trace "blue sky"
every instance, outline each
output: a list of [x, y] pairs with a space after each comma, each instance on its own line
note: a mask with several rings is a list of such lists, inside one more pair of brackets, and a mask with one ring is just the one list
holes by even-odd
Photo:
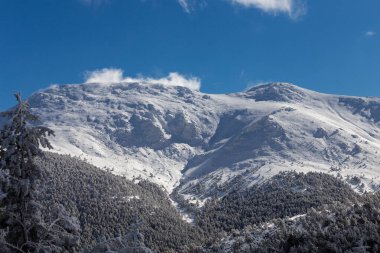
[[380, 96], [380, 0], [355, 0], [0, 0], [0, 110], [4, 109], [13, 104], [12, 92], [20, 91], [26, 96], [37, 90], [53, 84], [80, 83], [100, 72], [90, 72], [107, 68], [117, 75], [124, 71], [124, 77], [151, 79], [201, 81], [201, 91], [212, 93], [224, 93], [244, 90], [248, 86], [263, 82], [276, 81], [291, 82], [306, 88], [328, 93], [367, 96]]

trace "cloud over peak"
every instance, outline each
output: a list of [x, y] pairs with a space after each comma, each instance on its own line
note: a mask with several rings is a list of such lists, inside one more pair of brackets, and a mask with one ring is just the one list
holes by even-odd
[[172, 72], [167, 75], [169, 76], [158, 78], [154, 78], [141, 76], [137, 77], [127, 77], [123, 76], [123, 70], [114, 68], [106, 68], [98, 70], [85, 72], [85, 83], [109, 84], [116, 83], [136, 83], [156, 84], [160, 84], [166, 86], [181, 86], [189, 88], [195, 90], [199, 90], [201, 86], [200, 79], [191, 76], [189, 77], [180, 74], [176, 72]]
[[86, 71], [85, 76], [86, 80], [85, 83], [115, 83], [122, 82], [123, 78], [123, 72], [121, 69], [107, 68], [103, 68], [103, 69], [91, 71]]

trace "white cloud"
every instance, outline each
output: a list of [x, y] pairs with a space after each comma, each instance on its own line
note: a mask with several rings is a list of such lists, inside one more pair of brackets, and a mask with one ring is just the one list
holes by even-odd
[[190, 5], [188, 1], [189, 0], [177, 0], [180, 5], [182, 8], [186, 13], [190, 13], [191, 11]]
[[195, 90], [199, 90], [201, 86], [200, 79], [195, 77], [189, 76], [191, 77], [184, 76], [176, 72], [171, 72], [168, 76], [159, 78], [154, 78], [141, 76], [137, 77], [124, 77], [122, 69], [108, 68], [104, 68], [104, 69], [86, 72], [85, 75], [86, 78], [85, 83], [109, 84], [116, 83], [136, 83], [156, 84], [160, 84], [166, 86], [181, 86], [189, 88]]
[[367, 37], [372, 37], [376, 35], [376, 32], [372, 31], [366, 31], [365, 34]]
[[[305, 2], [308, 0], [224, 0], [224, 1], [247, 8], [256, 8], [261, 10], [267, 13], [277, 14], [278, 13], [283, 13], [287, 14], [292, 18], [297, 18], [302, 15], [306, 13]], [[206, 3], [212, 0], [176, 0], [178, 3], [186, 13], [190, 13], [196, 9], [199, 8], [203, 9], [208, 4]], [[89, 6], [98, 7], [103, 4], [104, 4], [109, 2], [113, 0], [77, 0], [85, 5]], [[139, 1], [143, 2], [146, 0], [141, 0]]]
[[257, 8], [265, 12], [272, 13], [285, 13], [289, 15], [290, 17], [295, 18], [299, 17], [300, 15], [305, 14], [306, 10], [304, 2], [301, 0], [227, 0], [234, 4], [237, 4], [247, 8]]
[[168, 76], [161, 78], [158, 79], [150, 78], [137, 79], [137, 80], [141, 80], [143, 82], [154, 84], [160, 84], [168, 86], [181, 86], [196, 90], [200, 90], [201, 84], [200, 79], [195, 77], [189, 76], [191, 77], [186, 77], [176, 72], [170, 72]]
[[120, 69], [108, 68], [104, 68], [104, 69], [92, 71], [89, 71], [85, 73], [86, 80], [85, 83], [99, 83], [103, 84], [112, 83], [118, 83], [123, 81], [123, 71]]
[[268, 12], [273, 11], [286, 12], [290, 12], [292, 8], [293, 1], [291, 0], [229, 0], [233, 3], [239, 4], [246, 7], [255, 7], [263, 10]]
[[[225, 0], [233, 4], [241, 6], [245, 8], [256, 8], [268, 13], [272, 13], [276, 14], [279, 13], [283, 13], [288, 14], [291, 18], [296, 18], [306, 13], [306, 8], [304, 4], [306, 0]], [[185, 12], [189, 13], [193, 10], [192, 6], [194, 5], [196, 0], [177, 0]], [[203, 2], [204, 4], [207, 2]]]

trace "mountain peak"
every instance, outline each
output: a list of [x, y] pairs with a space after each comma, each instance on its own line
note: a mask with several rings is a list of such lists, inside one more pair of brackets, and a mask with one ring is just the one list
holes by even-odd
[[[358, 176], [365, 183], [363, 190], [375, 188], [374, 183], [380, 184], [380, 179], [370, 181], [380, 175], [378, 168], [378, 152], [380, 152], [380, 135], [377, 122], [380, 122], [379, 101], [364, 98], [337, 96], [317, 93], [289, 83], [271, 83], [254, 87], [244, 92], [227, 95], [221, 94], [208, 95], [186, 87], [147, 83], [115, 83], [106, 85], [91, 84], [58, 86], [36, 93], [28, 99], [32, 110], [38, 114], [43, 122], [56, 131], [56, 137], [51, 140], [56, 152], [79, 156], [100, 167], [115, 168], [114, 173], [131, 178], [144, 178], [160, 184], [170, 192], [177, 186], [180, 194], [201, 200], [219, 189], [225, 189], [234, 184], [245, 187], [267, 179], [283, 170], [309, 171], [313, 170], [338, 174], [342, 176]], [[202, 196], [195, 192], [198, 186], [209, 189]]]
[[288, 102], [299, 102], [303, 101], [303, 100], [306, 95], [305, 91], [301, 88], [293, 84], [290, 83], [276, 82], [260, 85], [253, 87], [246, 91], [243, 96], [250, 99], [254, 99], [256, 101], [267, 101]]
[[252, 87], [247, 90], [246, 92], [248, 92], [256, 90], [260, 88], [275, 88], [279, 89], [288, 88], [292, 88], [301, 89], [300, 87], [291, 83], [285, 82], [270, 82], [268, 83], [260, 84]]

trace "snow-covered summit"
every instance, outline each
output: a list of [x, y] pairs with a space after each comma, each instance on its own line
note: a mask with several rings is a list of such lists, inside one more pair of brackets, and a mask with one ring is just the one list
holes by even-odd
[[79, 156], [100, 167], [114, 168], [114, 172], [130, 178], [146, 178], [160, 184], [170, 192], [177, 185], [180, 193], [189, 198], [200, 199], [213, 195], [222, 195], [229, 190], [249, 186], [267, 179], [283, 170], [310, 171], [320, 171], [336, 175], [348, 180], [359, 190], [377, 189], [377, 185], [380, 181], [379, 157], [380, 143], [379, 123], [380, 119], [380, 99], [352, 97], [321, 94], [286, 83], [273, 83], [254, 87], [246, 91], [232, 94], [206, 94], [184, 87], [145, 83], [124, 82], [104, 85], [100, 84], [90, 84], [54, 86], [36, 93], [29, 98], [33, 110], [41, 116], [43, 121], [56, 131], [56, 137], [52, 141], [55, 151]]
[[306, 96], [305, 91], [299, 87], [295, 85], [288, 83], [270, 83], [268, 84], [260, 85], [249, 89], [244, 93], [246, 98], [254, 99], [256, 101], [267, 101], [288, 102], [301, 102]]

